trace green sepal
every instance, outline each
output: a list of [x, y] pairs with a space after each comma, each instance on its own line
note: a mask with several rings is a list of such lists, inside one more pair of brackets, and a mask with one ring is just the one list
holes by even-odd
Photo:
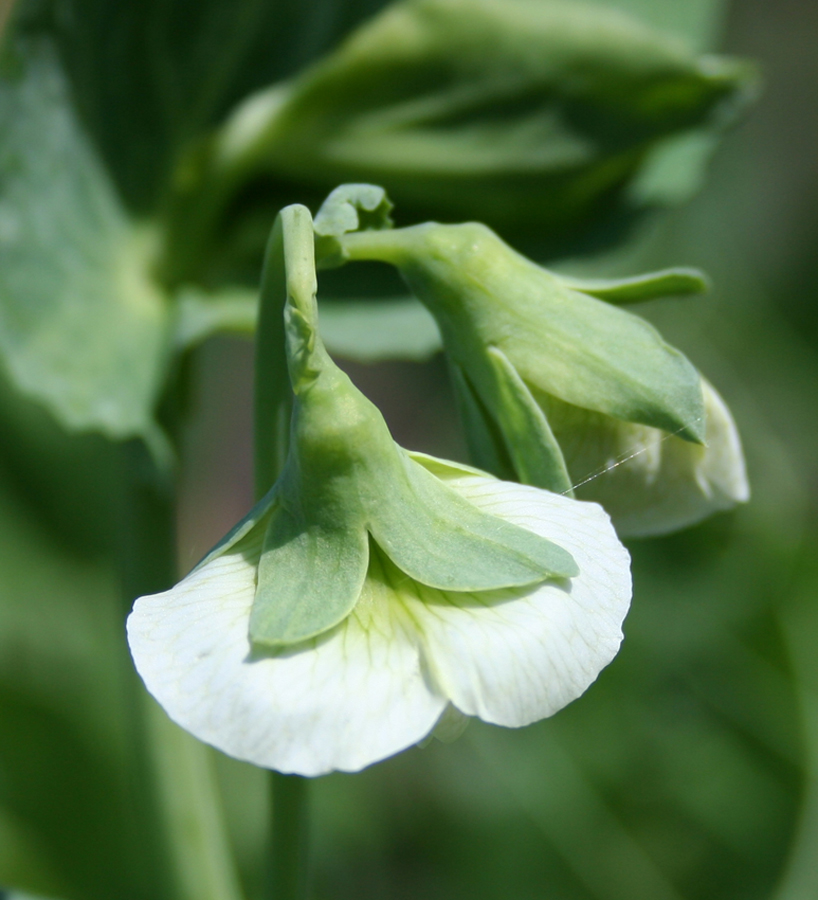
[[369, 560], [368, 536], [364, 527], [348, 527], [342, 520], [332, 529], [310, 522], [302, 510], [290, 508], [282, 502], [274, 511], [266, 531], [258, 572], [257, 588], [250, 618], [250, 636], [253, 643], [267, 647], [279, 647], [300, 642], [327, 631], [347, 617], [359, 599]]
[[348, 183], [335, 188], [326, 198], [315, 217], [313, 225], [316, 237], [316, 262], [319, 268], [329, 268], [343, 264], [345, 260], [341, 247], [336, 239], [347, 232], [388, 229], [394, 226], [390, 214], [393, 206], [382, 186]]
[[449, 367], [455, 400], [464, 430], [470, 458], [481, 468], [502, 479], [513, 481], [516, 474], [501, 437], [496, 431], [489, 415], [459, 364], [449, 360]]
[[569, 496], [573, 496], [572, 484], [561, 449], [543, 411], [537, 404], [526, 385], [503, 352], [495, 347], [489, 347], [487, 353], [496, 378], [497, 401], [493, 408], [519, 481]]
[[394, 458], [387, 478], [370, 493], [368, 527], [375, 541], [396, 565], [413, 579], [431, 587], [455, 591], [481, 591], [536, 583], [548, 577], [574, 577], [579, 571], [571, 555], [560, 547], [525, 529], [481, 511], [414, 461], [398, 445], [394, 445]]
[[254, 643], [270, 647], [286, 646], [326, 632], [351, 612], [360, 595], [368, 559], [367, 533], [403, 573], [427, 586], [456, 591], [483, 591], [534, 584], [550, 578], [569, 578], [579, 573], [572, 555], [542, 536], [478, 509], [412, 459], [393, 440], [379, 411], [330, 360], [317, 329], [316, 281], [312, 257], [312, 228], [307, 209], [295, 206], [283, 210], [277, 223], [278, 256], [283, 259], [286, 300], [284, 315], [288, 371], [295, 396], [287, 463], [268, 500], [270, 513], [251, 614], [250, 635]]
[[681, 268], [672, 268], [623, 279], [578, 279], [562, 275], [558, 276], [566, 288], [586, 294], [615, 305], [623, 305], [642, 302], [665, 297], [699, 294], [708, 290], [710, 285], [707, 276], [697, 269]]

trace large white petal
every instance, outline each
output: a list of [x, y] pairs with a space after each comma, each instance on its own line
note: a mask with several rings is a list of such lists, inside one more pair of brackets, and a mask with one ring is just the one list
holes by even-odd
[[416, 634], [400, 606], [386, 601], [376, 583], [367, 583], [367, 593], [351, 616], [328, 634], [276, 655], [253, 658], [248, 637], [248, 622], [255, 589], [255, 570], [262, 534], [260, 530], [246, 538], [227, 555], [216, 558], [165, 593], [139, 598], [128, 621], [128, 638], [136, 665], [147, 687], [174, 720], [202, 740], [235, 757], [284, 772], [315, 776], [332, 770], [355, 771], [408, 747], [428, 734], [447, 705], [444, 698], [432, 690], [422, 669]]
[[282, 771], [314, 776], [331, 770], [356, 771], [425, 738], [451, 702], [462, 712], [504, 725], [522, 725], [551, 714], [584, 691], [617, 651], [630, 596], [629, 560], [601, 509], [541, 491], [452, 470], [450, 483], [477, 505], [557, 541], [575, 556], [582, 573], [568, 583], [477, 595], [447, 594], [417, 585], [374, 550], [363, 594], [350, 618], [321, 637], [273, 655], [253, 657], [247, 631], [263, 529], [255, 529], [222, 556], [213, 558], [168, 592], [138, 599], [128, 622], [129, 640], [136, 665], [148, 688], [174, 720], [200, 738], [233, 756]]
[[395, 580], [394, 587], [423, 637], [427, 665], [440, 690], [462, 712], [502, 726], [521, 726], [550, 715], [583, 693], [615, 655], [622, 640], [621, 626], [631, 599], [629, 556], [617, 538], [606, 513], [594, 504], [582, 503], [529, 487], [499, 482], [492, 479], [467, 476], [448, 482], [478, 506], [555, 541], [573, 554], [581, 574], [567, 582], [551, 581], [534, 589], [510, 590], [470, 595], [431, 590], [413, 582]]

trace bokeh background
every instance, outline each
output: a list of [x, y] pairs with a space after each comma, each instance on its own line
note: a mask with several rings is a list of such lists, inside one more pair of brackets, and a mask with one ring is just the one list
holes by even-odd
[[[631, 542], [636, 590], [621, 653], [584, 697], [552, 719], [515, 733], [472, 722], [458, 742], [410, 750], [360, 774], [324, 776], [311, 786], [316, 898], [583, 900], [811, 900], [818, 895], [818, 543], [816, 539], [818, 348], [818, 114], [818, 5], [807, 0], [736, 0], [712, 15], [702, 43], [759, 61], [765, 86], [757, 102], [718, 150], [704, 185], [692, 202], [643, 222], [625, 245], [600, 257], [559, 261], [566, 271], [602, 271], [613, 275], [670, 265], [697, 265], [709, 272], [715, 287], [704, 297], [653, 302], [640, 310], [715, 383], [733, 410], [743, 437], [753, 491], [752, 503], [673, 537]], [[0, 777], [0, 880], [70, 897], [105, 897], [125, 871], [140, 872], [144, 849], [125, 809], [133, 797], [120, 765], [130, 753], [128, 727], [117, 711], [128, 662], [121, 636], [121, 614], [104, 599], [116, 592], [108, 522], [117, 520], [120, 458], [101, 437], [67, 437], [41, 410], [4, 385], [0, 405]], [[184, 571], [251, 505], [251, 344], [239, 339], [216, 338], [195, 352], [186, 375], [191, 415], [185, 432], [182, 500], [179, 516], [179, 566]], [[380, 405], [400, 444], [444, 455], [464, 457], [441, 359], [425, 363], [345, 364], [358, 385]], [[261, 772], [222, 757], [218, 763], [233, 840], [251, 895], [259, 889], [268, 801]], [[322, 31], [320, 2], [296, 25], [307, 57], [330, 45], [344, 23]], [[365, 14], [364, 5], [348, 4], [350, 22]], [[134, 873], [131, 896], [145, 896]], [[649, 18], [657, 5], [643, 0]]]

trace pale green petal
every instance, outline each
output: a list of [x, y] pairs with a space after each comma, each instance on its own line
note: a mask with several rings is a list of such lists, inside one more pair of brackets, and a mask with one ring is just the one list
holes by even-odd
[[610, 514], [620, 536], [636, 537], [663, 534], [689, 526], [716, 512], [730, 508], [749, 499], [749, 488], [739, 435], [729, 410], [713, 387], [703, 378], [702, 383], [706, 420], [705, 445], [696, 445], [657, 429], [619, 421], [541, 397], [562, 447], [580, 498], [600, 502]]
[[621, 624], [629, 605], [631, 590], [628, 554], [618, 540], [606, 514], [596, 505], [578, 502], [526, 486], [508, 484], [488, 478], [468, 477], [450, 482], [472, 502], [488, 511], [560, 543], [573, 554], [581, 574], [567, 583], [550, 581], [533, 590], [515, 589], [479, 594], [459, 594], [432, 590], [412, 582], [392, 581], [392, 585], [422, 636], [427, 666], [439, 690], [462, 712], [496, 724], [518, 727], [552, 714], [583, 693], [615, 655], [622, 639]]
[[255, 570], [261, 548], [262, 530], [257, 528], [232, 550], [192, 573], [169, 592], [138, 599], [128, 622], [128, 637], [135, 663], [147, 687], [173, 720], [202, 740], [235, 757], [264, 767], [311, 776], [334, 770], [356, 771], [418, 742], [430, 732], [446, 707], [446, 699], [430, 689], [421, 665], [418, 638], [401, 607], [383, 601], [376, 585], [370, 584], [354, 613], [340, 626], [325, 635], [277, 654], [254, 656], [247, 632], [255, 588]]

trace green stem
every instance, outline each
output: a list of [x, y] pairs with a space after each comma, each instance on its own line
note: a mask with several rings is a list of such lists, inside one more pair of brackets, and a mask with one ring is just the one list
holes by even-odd
[[[259, 320], [256, 336], [254, 432], [255, 464], [255, 486], [257, 499], [264, 496], [273, 485], [286, 459], [289, 418], [292, 407], [292, 394], [288, 373], [283, 314], [288, 292], [288, 269], [312, 257], [313, 233], [308, 211], [303, 207], [287, 207], [277, 218], [268, 241], [262, 278]], [[302, 777], [271, 772], [272, 820], [270, 830], [271, 843], [268, 890], [269, 900], [303, 900], [307, 897], [308, 874], [307, 780]]]
[[284, 229], [281, 215], [278, 215], [270, 235], [264, 261], [255, 344], [254, 407], [254, 462], [256, 499], [260, 499], [272, 487], [286, 459], [289, 422], [292, 403], [287, 366], [283, 314], [287, 293], [287, 282], [284, 261]]
[[344, 259], [351, 261], [377, 261], [389, 263], [398, 267], [407, 261], [410, 255], [411, 243], [415, 235], [422, 235], [425, 225], [396, 229], [370, 230], [353, 232], [339, 236], [337, 239], [341, 246]]
[[272, 825], [271, 829], [272, 851], [270, 862], [269, 897], [273, 900], [302, 900], [307, 896], [308, 884], [309, 830], [307, 800], [307, 780], [300, 776], [271, 772]]
[[[213, 768], [214, 752], [170, 721], [165, 714], [134, 677], [134, 701], [132, 711], [144, 761], [143, 768], [153, 791], [153, 808], [161, 823], [161, 836], [164, 840], [166, 863], [172, 885], [169, 895], [177, 900], [241, 900], [242, 895], [228, 838]], [[125, 446], [125, 489], [120, 567], [124, 594], [129, 607], [136, 596], [167, 589], [176, 580], [175, 561], [175, 520], [174, 499], [169, 478], [159, 471], [142, 444], [133, 443]]]

